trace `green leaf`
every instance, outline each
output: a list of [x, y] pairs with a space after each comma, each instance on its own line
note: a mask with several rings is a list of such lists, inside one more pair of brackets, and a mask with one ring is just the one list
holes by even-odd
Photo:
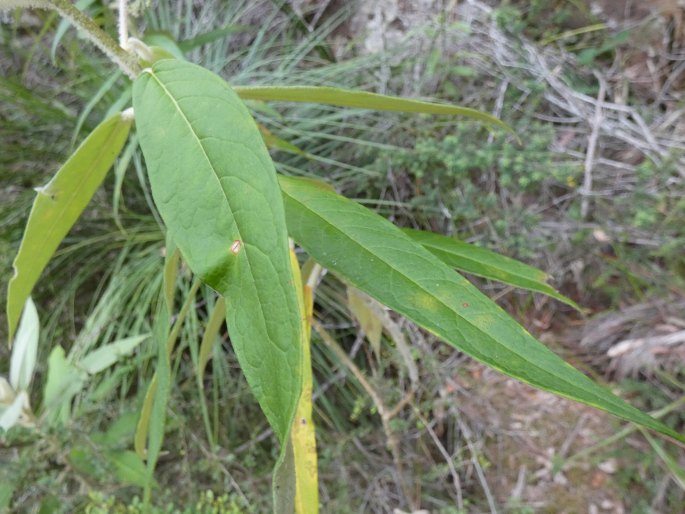
[[146, 334], [122, 339], [106, 345], [102, 346], [86, 355], [77, 365], [89, 374], [96, 374], [106, 369], [123, 357], [129, 354], [141, 343], [150, 336]]
[[410, 229], [404, 229], [405, 233], [449, 266], [468, 273], [528, 290], [542, 293], [554, 298], [580, 311], [580, 307], [570, 299], [562, 295], [548, 284], [549, 275], [542, 271], [511, 258], [496, 253], [481, 247], [452, 238], [429, 232]]
[[663, 446], [645, 431], [642, 431], [644, 436], [648, 441], [657, 455], [658, 455], [665, 465], [670, 473], [673, 480], [683, 492], [685, 489], [685, 471], [672, 455], [664, 449]]
[[15, 391], [28, 390], [33, 374], [36, 362], [39, 334], [39, 320], [36, 308], [30, 297], [26, 301], [12, 351], [9, 376], [11, 386]]
[[180, 60], [185, 60], [184, 51], [179, 46], [171, 34], [166, 32], [149, 32], [147, 30], [143, 38], [143, 42], [150, 47], [161, 49], [167, 53], [169, 57], [167, 58], [172, 58]]
[[127, 137], [133, 119], [129, 114], [119, 113], [101, 123], [85, 140], [46, 186], [38, 189], [20, 248], [14, 262], [14, 274], [8, 285], [7, 314], [9, 330], [9, 340], [11, 341], [24, 304], [44, 268], [62, 240], [74, 224], [102, 182], [107, 172], [120, 152]]
[[254, 30], [254, 27], [247, 25], [229, 24], [223, 27], [203, 33], [196, 36], [191, 39], [180, 41], [178, 45], [182, 51], [189, 51], [201, 46], [225, 37], [232, 34], [248, 32]]
[[5, 482], [0, 484], [0, 512], [8, 512], [4, 509], [9, 509], [13, 494], [16, 488], [16, 484], [10, 481]]
[[76, 367], [67, 360], [64, 350], [61, 346], [55, 346], [51, 352], [48, 361], [48, 373], [43, 398], [43, 411], [51, 422], [59, 421], [64, 422], [68, 420], [71, 410], [71, 399], [81, 391], [87, 379], [87, 374], [82, 370]]
[[242, 98], [246, 100], [262, 100], [317, 103], [346, 107], [398, 112], [435, 114], [464, 116], [497, 126], [515, 134], [509, 126], [494, 116], [474, 109], [419, 100], [390, 96], [367, 92], [328, 87], [304, 86], [237, 86], [233, 89]]
[[129, 484], [141, 487], [145, 486], [147, 482], [147, 474], [145, 465], [136, 453], [132, 451], [110, 451], [106, 453], [107, 460], [113, 465], [116, 476], [122, 483]]
[[[164, 304], [160, 301], [153, 328], [153, 334], [158, 356], [154, 374], [145, 398], [144, 407], [150, 410], [141, 414], [141, 421], [137, 429], [144, 429], [143, 443], [147, 438], [147, 450], [143, 452], [146, 459], [146, 478], [143, 484], [144, 488], [144, 503], [146, 507], [150, 505], [152, 488], [154, 483], [154, 472], [162, 447], [165, 435], [166, 409], [171, 390], [171, 369], [169, 345], [170, 334], [169, 323], [171, 317]], [[147, 420], [145, 425], [140, 424], [146, 415]], [[140, 458], [140, 453], [136, 447], [136, 454]], [[140, 436], [136, 432], [136, 442]]]
[[315, 259], [353, 285], [399, 313], [407, 317], [458, 349], [495, 369], [536, 387], [593, 406], [683, 441], [685, 437], [630, 405], [592, 381], [536, 340], [501, 309], [462, 277], [388, 221], [362, 206], [307, 181], [286, 177], [280, 177], [285, 203], [289, 230], [293, 238]]
[[172, 238], [176, 242], [191, 270], [226, 298], [229, 333], [238, 359], [255, 396], [281, 441], [286, 439], [300, 391], [300, 323], [296, 296], [293, 289], [283, 205], [273, 165], [254, 121], [240, 99], [220, 77], [196, 65], [176, 60], [162, 60], [143, 72], [135, 81], [133, 97], [139, 139], [146, 161], [155, 202]]

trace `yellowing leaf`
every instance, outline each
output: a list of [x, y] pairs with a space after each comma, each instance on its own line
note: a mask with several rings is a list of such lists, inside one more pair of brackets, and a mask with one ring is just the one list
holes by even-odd
[[356, 318], [360, 325], [362, 331], [369, 342], [377, 358], [379, 358], [383, 325], [377, 311], [381, 306], [367, 295], [355, 288], [348, 287], [347, 291], [348, 305], [352, 314]]
[[302, 323], [302, 389], [291, 431], [291, 439], [293, 452], [295, 476], [295, 513], [300, 514], [314, 514], [318, 512], [318, 478], [315, 430], [312, 417], [312, 395], [313, 383], [311, 363], [311, 325], [310, 321], [313, 309], [313, 297], [311, 288], [308, 284], [303, 284], [297, 259], [292, 249], [290, 254], [295, 287], [298, 293]]

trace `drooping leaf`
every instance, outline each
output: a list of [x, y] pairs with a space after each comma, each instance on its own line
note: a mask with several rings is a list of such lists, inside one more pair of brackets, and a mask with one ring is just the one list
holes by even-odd
[[[364, 293], [353, 287], [347, 287], [347, 293], [348, 305], [351, 312], [359, 323], [360, 327], [371, 346], [377, 358], [380, 356], [381, 341], [383, 326], [382, 322], [376, 310], [376, 307], [381, 308], [377, 302]], [[367, 300], [373, 301], [374, 305]]]
[[36, 362], [39, 334], [39, 320], [36, 308], [31, 298], [28, 297], [21, 318], [14, 343], [10, 363], [10, 384], [15, 391], [28, 390], [33, 374]]
[[38, 189], [21, 244], [14, 262], [14, 275], [9, 282], [7, 304], [7, 315], [9, 330], [9, 337], [11, 341], [24, 304], [44, 268], [62, 240], [74, 224], [102, 182], [107, 172], [120, 152], [127, 137], [133, 117], [127, 113], [118, 113], [101, 123], [85, 140], [46, 186]]
[[588, 378], [536, 340], [501, 309], [466, 280], [388, 221], [360, 205], [312, 183], [289, 177], [279, 177], [284, 196], [289, 230], [293, 238], [314, 258], [349, 283], [420, 325], [456, 348], [499, 371], [537, 387], [601, 409], [683, 441], [684, 437], [655, 419], [628, 404]]
[[248, 100], [262, 100], [317, 103], [346, 107], [409, 113], [421, 113], [441, 115], [457, 115], [471, 118], [500, 127], [514, 134], [513, 130], [507, 125], [496, 117], [474, 109], [452, 105], [384, 95], [374, 93], [329, 87], [303, 86], [236, 86], [234, 89], [241, 98]]
[[226, 298], [229, 333], [239, 361], [253, 392], [282, 442], [287, 436], [300, 392], [300, 325], [288, 254], [287, 234], [282, 202], [273, 165], [254, 121], [240, 99], [222, 79], [209, 71], [189, 63], [162, 59], [135, 80], [133, 97], [139, 139], [146, 161], [155, 202], [173, 239], [192, 271]]
[[312, 415], [312, 408], [313, 380], [311, 362], [311, 318], [313, 314], [313, 295], [311, 287], [303, 281], [295, 252], [291, 248], [290, 255], [294, 278], [294, 283], [298, 296], [300, 308], [302, 327], [302, 383], [301, 394], [297, 407], [291, 430], [291, 440], [293, 452], [295, 475], [295, 514], [317, 514], [319, 506], [317, 456], [315, 432]]
[[548, 284], [549, 276], [544, 272], [514, 259], [501, 255], [484, 248], [456, 239], [425, 231], [410, 229], [404, 229], [405, 233], [448, 265], [461, 271], [528, 290], [542, 293], [563, 302], [577, 310], [581, 310], [579, 306], [570, 299], [562, 295]]

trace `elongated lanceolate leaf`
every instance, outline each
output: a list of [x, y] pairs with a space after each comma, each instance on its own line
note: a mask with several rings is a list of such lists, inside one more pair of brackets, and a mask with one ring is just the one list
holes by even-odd
[[107, 172], [120, 152], [127, 138], [132, 120], [130, 113], [118, 113], [104, 121], [87, 137], [47, 185], [38, 189], [20, 248], [14, 262], [14, 275], [8, 285], [7, 314], [9, 329], [9, 337], [11, 341], [24, 304], [40, 275], [60, 243], [74, 224], [102, 182]]
[[242, 99], [316, 103], [347, 107], [398, 112], [464, 116], [503, 128], [513, 134], [513, 130], [507, 125], [496, 117], [474, 109], [419, 100], [390, 96], [367, 92], [328, 87], [304, 86], [237, 86], [233, 89]]
[[280, 181], [284, 196], [290, 234], [315, 259], [353, 285], [433, 333], [453, 346], [499, 371], [537, 387], [593, 406], [683, 441], [684, 437], [653, 418], [633, 407], [589, 379], [536, 340], [501, 309], [466, 280], [388, 221], [362, 206], [310, 181], [281, 177]]
[[468, 273], [528, 290], [542, 293], [569, 305], [575, 309], [581, 310], [577, 304], [568, 298], [562, 295], [548, 284], [549, 275], [542, 271], [511, 258], [498, 254], [487, 249], [452, 238], [429, 232], [410, 229], [404, 229], [405, 233], [449, 266]]
[[257, 127], [241, 100], [220, 77], [196, 65], [176, 60], [162, 60], [145, 70], [135, 81], [133, 95], [138, 135], [147, 165], [154, 199], [172, 238], [177, 244], [190, 268], [206, 283], [226, 297], [229, 333], [241, 366], [254, 393], [279, 438], [284, 441], [287, 436], [301, 389], [301, 329], [296, 296], [292, 284], [284, 210], [274, 168]]

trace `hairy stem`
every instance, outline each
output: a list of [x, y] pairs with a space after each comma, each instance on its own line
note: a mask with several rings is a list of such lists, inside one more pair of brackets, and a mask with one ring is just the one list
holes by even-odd
[[118, 0], [118, 23], [119, 41], [119, 45], [122, 49], [128, 50], [128, 19], [127, 0]]
[[93, 43], [128, 76], [133, 79], [139, 74], [141, 70], [136, 58], [121, 47], [105, 32], [87, 16], [67, 0], [49, 0], [49, 1], [35, 5], [56, 10], [61, 16], [67, 19], [75, 26], [86, 35], [89, 40]]

